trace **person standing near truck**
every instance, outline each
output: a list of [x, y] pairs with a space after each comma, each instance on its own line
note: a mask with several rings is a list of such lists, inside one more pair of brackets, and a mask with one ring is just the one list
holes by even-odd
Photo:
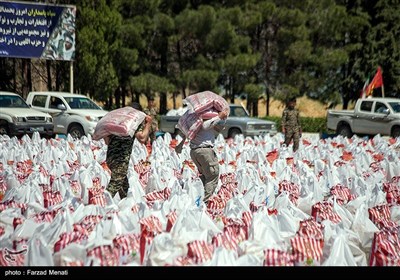
[[302, 134], [302, 130], [300, 122], [299, 110], [295, 108], [296, 106], [296, 98], [291, 98], [287, 103], [287, 105], [282, 114], [281, 127], [282, 125], [282, 132], [285, 136], [284, 144], [288, 147], [291, 141], [293, 140], [293, 152], [297, 151], [299, 147], [299, 142]]
[[151, 144], [156, 138], [156, 133], [158, 130], [158, 121], [157, 117], [158, 113], [157, 106], [156, 108], [155, 103], [154, 96], [153, 98], [152, 96], [148, 98], [148, 107], [143, 110], [144, 113], [152, 117], [152, 121], [150, 133], [149, 138]]

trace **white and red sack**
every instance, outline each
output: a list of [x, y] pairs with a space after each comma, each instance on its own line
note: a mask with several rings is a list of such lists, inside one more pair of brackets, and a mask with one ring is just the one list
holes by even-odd
[[201, 116], [201, 119], [205, 120], [213, 118], [217, 116], [218, 116], [219, 112], [214, 109], [209, 109], [211, 110], [206, 110], [206, 111], [201, 113], [200, 118]]
[[146, 202], [153, 202], [158, 200], [162, 200], [162, 201], [166, 200], [170, 197], [171, 191], [171, 189], [167, 187], [166, 187], [162, 190], [158, 191], [154, 191], [150, 193], [146, 194], [145, 198]]
[[56, 215], [60, 212], [63, 212], [63, 208], [60, 207], [60, 208], [49, 211], [43, 211], [36, 214], [32, 216], [32, 217], [36, 223], [40, 223], [45, 222], [51, 223]]
[[341, 205], [346, 204], [350, 201], [355, 199], [355, 195], [352, 195], [349, 188], [344, 186], [340, 184], [338, 184], [330, 189], [330, 194], [335, 197], [338, 204]]
[[177, 219], [177, 214], [175, 209], [174, 211], [173, 211], [166, 215], [167, 221], [166, 232], [170, 232], [172, 228], [175, 224]]
[[323, 253], [324, 239], [307, 238], [297, 235], [290, 240], [292, 248], [292, 251], [295, 262], [307, 265], [314, 265], [315, 263], [319, 263], [322, 257]]
[[210, 210], [224, 210], [224, 209], [226, 205], [227, 200], [223, 199], [223, 197], [219, 195], [215, 195], [215, 194], [210, 197], [209, 202], [207, 205], [207, 208]]
[[312, 217], [317, 221], [315, 222], [321, 222], [327, 219], [336, 224], [342, 221], [341, 217], [336, 213], [334, 212], [332, 203], [327, 201], [323, 201], [315, 204], [312, 207], [311, 213]]
[[298, 185], [292, 182], [286, 181], [288, 180], [284, 180], [280, 182], [279, 183], [279, 193], [281, 193], [285, 191], [288, 192], [290, 201], [294, 204], [297, 205], [297, 201], [300, 196], [300, 189]]
[[198, 264], [201, 263], [211, 260], [213, 255], [214, 247], [213, 245], [207, 244], [207, 242], [205, 241], [201, 241], [197, 240], [192, 242], [191, 242], [187, 245], [188, 247], [188, 252], [187, 257], [188, 257], [194, 260], [194, 262]]
[[226, 222], [225, 226], [223, 230], [225, 234], [226, 233], [232, 236], [238, 240], [240, 242], [248, 239], [249, 237], [249, 227], [247, 226], [246, 225], [242, 219], [238, 220], [228, 219], [227, 224]]
[[120, 235], [114, 238], [113, 241], [114, 248], [116, 248], [117, 249], [119, 254], [122, 258], [123, 259], [122, 264], [124, 264], [128, 263], [132, 261], [136, 258], [139, 258], [140, 242], [140, 235], [138, 234], [129, 233], [129, 234]]
[[14, 239], [12, 242], [12, 249], [15, 250], [20, 250], [26, 247], [27, 245], [28, 247], [28, 243], [29, 239], [27, 238], [17, 237], [19, 238]]
[[59, 204], [63, 201], [63, 199], [60, 192], [58, 191], [47, 191], [43, 192], [44, 203], [44, 207], [46, 208]]
[[264, 252], [264, 266], [294, 266], [293, 256], [290, 254], [281, 250], [273, 249], [266, 249]]
[[242, 220], [247, 227], [249, 228], [251, 225], [253, 220], [253, 216], [251, 211], [246, 211], [242, 213]]
[[141, 160], [136, 164], [134, 164], [134, 170], [135, 170], [138, 175], [139, 173], [139, 175], [150, 171], [151, 167], [151, 163], [148, 161]]
[[139, 177], [139, 181], [143, 189], [147, 186], [151, 173], [151, 167], [150, 162], [142, 160], [141, 160], [136, 164], [134, 165], [134, 169], [138, 175]]
[[79, 181], [77, 180], [69, 180], [70, 187], [72, 191], [73, 194], [77, 197], [81, 197], [82, 191], [82, 187]]
[[224, 173], [220, 175], [220, 179], [222, 183], [222, 185], [225, 185], [231, 183], [235, 183], [237, 184], [238, 182], [236, 177], [236, 173], [230, 172], [228, 173]]
[[398, 176], [394, 176], [392, 177], [390, 182], [393, 184], [398, 186], [399, 188], [400, 186], [400, 175]]
[[200, 129], [203, 124], [203, 119], [210, 119], [217, 116], [218, 112], [225, 111], [229, 112], [229, 105], [225, 99], [218, 95], [210, 91], [204, 91], [189, 96], [185, 99], [183, 101], [184, 104], [188, 105], [189, 110], [187, 110], [183, 116], [179, 119], [178, 123], [178, 127], [184, 134], [189, 140], [192, 140]]
[[20, 208], [22, 214], [26, 211], [27, 207], [28, 207], [26, 203], [23, 203], [15, 202], [14, 199], [9, 199], [11, 200], [6, 200], [2, 202], [0, 202], [0, 212], [4, 211], [5, 209], [12, 208]]
[[58, 252], [62, 250], [70, 244], [72, 243], [76, 243], [80, 244], [83, 241], [88, 239], [89, 237], [87, 231], [74, 231], [72, 232], [65, 232], [60, 235], [59, 240], [55, 243], [54, 248], [54, 253]]
[[25, 259], [27, 252], [28, 248], [27, 246], [20, 250], [12, 250], [6, 247], [1, 249], [0, 250], [0, 266], [4, 267], [9, 266], [24, 266]]
[[397, 189], [391, 191], [386, 192], [386, 200], [389, 205], [400, 205], [400, 187], [397, 187]]
[[374, 223], [376, 224], [378, 221], [385, 220], [389, 220], [391, 219], [389, 206], [385, 204], [383, 205], [379, 205], [368, 209], [369, 215], [370, 220]]
[[225, 231], [225, 232], [215, 235], [212, 239], [212, 243], [215, 247], [219, 247], [221, 246], [228, 250], [232, 250], [236, 251], [238, 246], [239, 241], [235, 234], [229, 231]]
[[229, 111], [229, 105], [225, 99], [217, 94], [213, 92], [209, 91], [204, 91], [189, 96], [183, 100], [184, 104], [188, 105], [189, 111], [194, 112], [201, 114], [213, 108], [218, 112], [225, 111]]
[[203, 122], [199, 115], [195, 113], [191, 113], [187, 110], [184, 115], [180, 117], [180, 118], [178, 122], [178, 127], [189, 140], [192, 140], [201, 128], [203, 124]]
[[88, 189], [89, 203], [90, 204], [98, 205], [103, 207], [106, 206], [106, 198], [104, 193], [104, 189], [100, 187], [101, 188], [96, 188], [90, 188]]
[[140, 222], [141, 232], [146, 231], [153, 234], [153, 235], [161, 233], [163, 231], [161, 222], [158, 217], [154, 216], [148, 216], [148, 217], [141, 219]]
[[316, 222], [311, 218], [311, 219], [300, 221], [300, 225], [297, 234], [302, 237], [314, 238], [319, 239], [323, 239], [324, 237], [323, 231], [325, 227], [321, 224]]
[[119, 261], [120, 259], [119, 250], [110, 245], [103, 245], [94, 248], [90, 250], [88, 250], [87, 255], [87, 257], [92, 257], [97, 258], [100, 262], [100, 266], [116, 266], [120, 265]]
[[396, 222], [389, 220], [381, 219], [383, 220], [377, 220], [375, 223], [376, 226], [380, 229], [391, 229], [396, 230], [400, 229], [400, 227]]
[[398, 236], [396, 231], [388, 230], [383, 230], [375, 234], [372, 245], [371, 252], [370, 261], [369, 266], [400, 266], [400, 244]]
[[103, 216], [99, 215], [87, 215], [77, 223], [73, 224], [73, 227], [74, 231], [84, 232], [86, 231], [89, 233], [93, 231], [101, 221], [103, 218]]
[[140, 239], [140, 250], [139, 248], [140, 256], [140, 263], [143, 264], [148, 251], [149, 246], [156, 235], [162, 232], [162, 225], [158, 217], [154, 216], [149, 216], [140, 220], [140, 226], [141, 230]]
[[398, 183], [400, 176], [396, 176], [392, 178], [391, 182], [387, 182], [383, 184], [383, 189], [386, 194], [386, 200], [389, 205], [400, 205], [400, 184]]
[[225, 201], [226, 201], [230, 200], [233, 196], [233, 195], [238, 193], [237, 188], [237, 184], [224, 184], [226, 185], [221, 185], [220, 189], [218, 191], [217, 195], [220, 197]]
[[146, 114], [142, 112], [131, 107], [124, 107], [109, 112], [96, 124], [95, 132], [92, 137], [93, 140], [99, 140], [106, 137], [110, 135], [115, 135], [124, 137], [128, 136], [132, 137], [139, 126], [144, 120], [146, 116]]

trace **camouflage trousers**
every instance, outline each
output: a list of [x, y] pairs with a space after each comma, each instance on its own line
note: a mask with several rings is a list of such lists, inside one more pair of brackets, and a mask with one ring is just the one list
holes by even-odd
[[133, 145], [134, 139], [133, 137], [120, 137], [114, 135], [110, 137], [110, 141], [108, 146], [106, 162], [111, 172], [111, 178], [109, 183], [107, 189], [111, 194], [113, 196], [118, 192], [121, 198], [121, 199], [126, 197], [129, 188], [129, 184], [127, 176], [128, 167]]
[[153, 124], [152, 125], [149, 132], [149, 138], [151, 145], [156, 139], [157, 126]]
[[291, 129], [286, 129], [285, 134], [285, 139], [284, 143], [286, 144], [287, 148], [292, 140], [293, 140], [293, 152], [295, 152], [298, 150], [299, 146], [300, 137], [300, 133], [299, 129], [295, 128], [289, 128]]

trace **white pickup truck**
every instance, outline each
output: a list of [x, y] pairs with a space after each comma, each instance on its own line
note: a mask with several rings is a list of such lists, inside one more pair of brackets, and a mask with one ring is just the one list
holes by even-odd
[[48, 137], [53, 136], [53, 126], [52, 117], [48, 114], [35, 110], [29, 107], [22, 97], [15, 93], [0, 91], [0, 134], [12, 136], [21, 136], [25, 134], [31, 134], [34, 132], [39, 132], [41, 136]]
[[27, 103], [33, 108], [37, 110], [51, 114], [53, 116], [54, 128], [54, 134], [71, 134], [72, 137], [76, 138], [80, 138], [84, 135], [93, 134], [98, 121], [105, 115], [108, 113], [90, 99], [84, 95], [61, 92], [30, 92], [27, 97]]
[[358, 99], [353, 110], [329, 110], [327, 116], [327, 127], [332, 130], [336, 130], [336, 133], [349, 138], [354, 134], [367, 135], [374, 135], [378, 134], [383, 135], [387, 135], [393, 137], [400, 137], [400, 99], [396, 98], [372, 98]]

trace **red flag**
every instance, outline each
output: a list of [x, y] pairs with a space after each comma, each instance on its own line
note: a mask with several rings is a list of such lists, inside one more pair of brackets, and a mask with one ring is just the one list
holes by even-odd
[[368, 86], [366, 90], [366, 96], [368, 96], [372, 95], [373, 89], [378, 88], [383, 86], [383, 80], [382, 76], [381, 67], [378, 67], [377, 71], [373, 79], [369, 85]]

